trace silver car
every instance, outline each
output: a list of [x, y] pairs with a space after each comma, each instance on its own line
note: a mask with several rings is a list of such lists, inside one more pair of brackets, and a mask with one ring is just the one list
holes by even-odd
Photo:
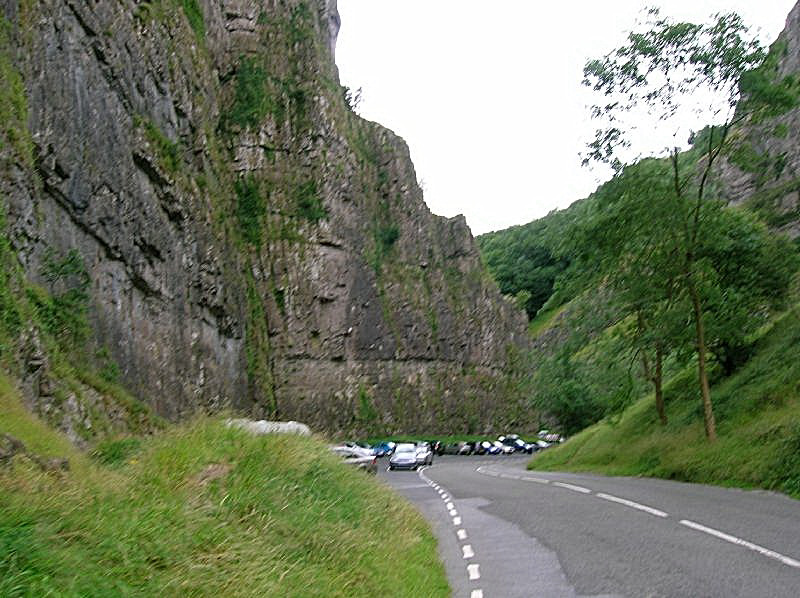
[[403, 443], [397, 445], [394, 452], [389, 460], [389, 470], [400, 469], [405, 469], [416, 470], [418, 466], [416, 449], [416, 445], [409, 443]]
[[417, 465], [432, 465], [433, 459], [433, 451], [429, 442], [419, 442], [416, 446], [416, 457]]

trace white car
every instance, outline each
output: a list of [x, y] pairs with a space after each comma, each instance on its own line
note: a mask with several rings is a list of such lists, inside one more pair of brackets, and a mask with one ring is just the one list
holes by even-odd
[[433, 459], [433, 450], [428, 442], [421, 442], [416, 445], [416, 459], [418, 465], [432, 465]]

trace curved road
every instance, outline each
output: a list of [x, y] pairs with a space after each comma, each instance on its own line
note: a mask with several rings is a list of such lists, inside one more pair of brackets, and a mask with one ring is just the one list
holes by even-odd
[[643, 478], [616, 478], [579, 474], [525, 471], [530, 457], [466, 457], [444, 456], [436, 458], [433, 466], [417, 472], [381, 471], [378, 476], [415, 504], [431, 524], [439, 540], [439, 551], [456, 597], [475, 598], [610, 596], [647, 597], [800, 597], [800, 502], [775, 493], [722, 488]]

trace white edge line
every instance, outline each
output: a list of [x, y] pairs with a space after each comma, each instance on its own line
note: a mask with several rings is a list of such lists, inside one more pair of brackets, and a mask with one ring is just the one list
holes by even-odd
[[586, 494], [591, 494], [592, 491], [590, 489], [580, 486], [570, 484], [561, 482], [552, 482], [553, 485], [557, 486], [578, 492]]
[[472, 558], [476, 555], [475, 554], [470, 544], [466, 544], [462, 546], [463, 559], [468, 559]]
[[457, 536], [459, 540], [466, 540], [468, 536], [467, 537], [467, 533], [465, 529], [459, 529], [457, 532]]
[[472, 591], [470, 595], [470, 598], [483, 598], [483, 594], [482, 589], [477, 589]]
[[597, 493], [596, 496], [602, 499], [624, 505], [650, 514], [664, 518], [668, 517], [668, 513], [630, 500], [603, 493]]
[[800, 562], [796, 560], [771, 550], [750, 542], [725, 533], [688, 520], [681, 520], [680, 524], [711, 535], [734, 544], [750, 549], [767, 557], [775, 559], [789, 566], [796, 568], [800, 568]]
[[550, 480], [542, 478], [535, 477], [529, 476], [523, 476], [520, 478], [524, 481], [527, 481], [545, 484], [549, 484]]
[[454, 516], [452, 521], [454, 526], [460, 526], [462, 523], [461, 517], [460, 516], [456, 516], [455, 518]]

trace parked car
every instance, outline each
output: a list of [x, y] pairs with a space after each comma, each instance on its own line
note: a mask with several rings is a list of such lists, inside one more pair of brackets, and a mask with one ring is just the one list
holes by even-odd
[[472, 446], [472, 450], [473, 454], [478, 455], [482, 455], [486, 454], [486, 448], [483, 442], [479, 441], [471, 442]]
[[492, 442], [487, 440], [480, 443], [483, 450], [485, 454], [494, 455], [502, 453], [502, 449], [498, 447]]
[[471, 455], [474, 449], [473, 444], [469, 442], [461, 442], [459, 444], [458, 455]]
[[360, 451], [363, 455], [368, 456], [375, 456], [375, 450], [371, 446], [366, 443], [362, 442], [346, 442], [342, 445], [357, 451]]
[[460, 443], [456, 442], [455, 443], [451, 443], [444, 445], [443, 450], [443, 454], [450, 454], [455, 455], [459, 454], [460, 447]]
[[378, 443], [372, 446], [372, 448], [375, 452], [375, 455], [380, 458], [392, 453], [396, 445], [394, 442], [388, 441]]
[[513, 447], [503, 444], [504, 443], [498, 440], [491, 443], [500, 450], [495, 454], [502, 454], [507, 455], [512, 454], [516, 451]]
[[416, 457], [418, 465], [432, 465], [433, 461], [433, 450], [428, 442], [424, 441], [416, 444]]
[[389, 460], [389, 470], [400, 469], [409, 469], [416, 470], [418, 466], [416, 450], [416, 445], [409, 443], [401, 443], [396, 446], [394, 451]]
[[536, 445], [524, 441], [516, 434], [512, 434], [507, 436], [500, 436], [498, 439], [506, 446], [512, 447], [515, 452], [522, 452], [530, 454], [536, 450]]
[[373, 474], [377, 474], [377, 457], [374, 455], [365, 455], [359, 446], [357, 449], [347, 446], [335, 446], [330, 448], [333, 453], [341, 457], [344, 462], [357, 468], [362, 469], [368, 473]]

